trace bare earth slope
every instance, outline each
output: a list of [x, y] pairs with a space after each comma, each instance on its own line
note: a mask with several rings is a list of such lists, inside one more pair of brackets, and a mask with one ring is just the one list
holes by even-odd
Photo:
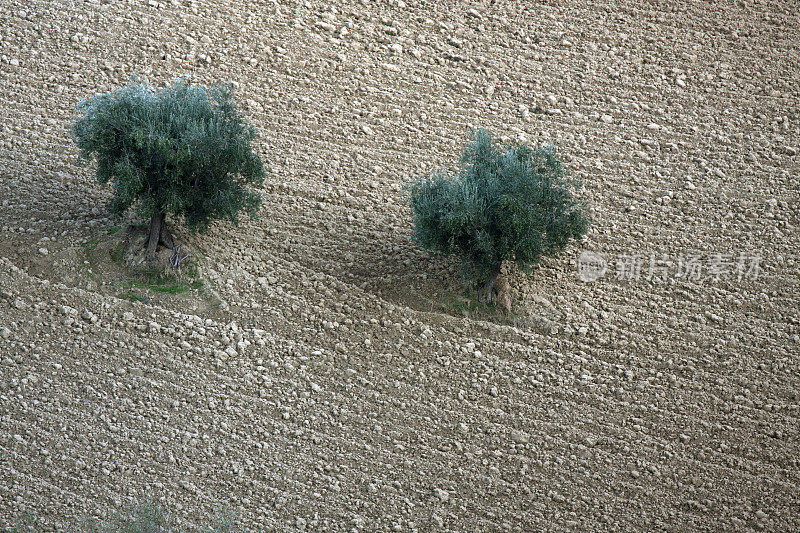
[[[40, 529], [70, 528], [81, 516], [104, 516], [114, 507], [148, 495], [162, 500], [189, 529], [217, 507], [235, 509], [247, 530], [666, 530], [677, 531], [800, 530], [800, 351], [799, 198], [800, 56], [797, 2], [500, 2], [472, 7], [456, 2], [341, 2], [4, 0], [0, 22], [0, 527], [27, 510], [40, 518]], [[176, 232], [202, 253], [203, 289], [182, 295], [151, 294], [144, 302], [129, 302], [103, 243], [116, 225], [103, 208], [109, 193], [93, 182], [92, 169], [78, 165], [67, 127], [79, 98], [124, 84], [134, 72], [160, 83], [187, 72], [200, 82], [237, 82], [239, 103], [262, 134], [260, 150], [269, 170], [262, 217], [235, 228], [219, 224], [203, 239]], [[454, 161], [471, 128], [481, 125], [509, 139], [554, 144], [583, 185], [595, 222], [586, 241], [542, 265], [532, 277], [511, 276], [517, 316], [461, 310], [457, 264], [428, 259], [410, 244], [410, 216], [400, 185], [409, 177]], [[758, 275], [680, 278], [673, 271], [646, 279], [651, 254], [660, 258], [760, 255]], [[576, 265], [581, 249], [602, 253], [612, 262], [605, 276], [591, 284], [578, 280]], [[622, 254], [645, 258], [641, 277], [617, 276]]]

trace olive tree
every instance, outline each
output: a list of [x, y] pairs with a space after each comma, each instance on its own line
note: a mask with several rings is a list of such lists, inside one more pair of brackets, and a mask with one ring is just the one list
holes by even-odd
[[482, 301], [495, 302], [506, 284], [499, 278], [504, 261], [513, 261], [526, 273], [545, 256], [555, 255], [563, 250], [572, 239], [579, 239], [586, 233], [589, 222], [583, 206], [572, 195], [579, 184], [566, 178], [566, 172], [553, 147], [530, 147], [525, 144], [500, 147], [486, 130], [477, 131], [463, 153], [459, 169], [455, 172], [440, 170], [411, 182], [410, 201], [414, 216], [414, 239], [423, 249], [442, 254], [455, 254], [461, 257], [470, 275], [480, 286], [479, 296]]
[[154, 88], [145, 81], [134, 79], [129, 85], [108, 93], [98, 94], [83, 100], [78, 106], [79, 115], [72, 128], [82, 161], [96, 159], [96, 176], [101, 184], [113, 183], [113, 193], [109, 208], [114, 215], [121, 215], [133, 207], [142, 216], [149, 220], [148, 238], [145, 242], [147, 260], [154, 261], [159, 243], [172, 247], [172, 240], [165, 227], [166, 215], [181, 217], [192, 231], [204, 232], [215, 219], [226, 219], [237, 224], [240, 211], [256, 216], [262, 198], [248, 186], [261, 186], [265, 175], [262, 162], [250, 145], [256, 137], [255, 129], [246, 123], [235, 107], [230, 85], [206, 87], [182, 78], [163, 88]]

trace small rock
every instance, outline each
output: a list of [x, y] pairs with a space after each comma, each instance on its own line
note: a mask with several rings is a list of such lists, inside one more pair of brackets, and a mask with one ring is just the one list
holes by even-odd
[[610, 124], [611, 124], [613, 120], [611, 116], [607, 114], [603, 114], [600, 118], [600, 119], [603, 123]]
[[434, 492], [434, 494], [440, 501], [445, 502], [449, 500], [449, 494], [447, 491], [440, 488], [435, 488], [433, 492]]
[[526, 432], [519, 430], [511, 430], [511, 440], [519, 444], [526, 444], [530, 442], [530, 436]]
[[47, 255], [49, 253], [47, 248], [43, 247], [42, 247], [38, 249], [39, 254], [43, 255]]
[[10, 329], [6, 327], [2, 327], [1, 329], [0, 327], [0, 337], [4, 338], [4, 339], [8, 338], [11, 334], [11, 330]]

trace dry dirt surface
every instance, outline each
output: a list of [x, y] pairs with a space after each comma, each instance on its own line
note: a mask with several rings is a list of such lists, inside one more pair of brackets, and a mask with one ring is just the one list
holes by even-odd
[[[3, 0], [0, 26], [0, 527], [28, 511], [42, 530], [57, 530], [149, 495], [161, 501], [191, 531], [216, 508], [235, 510], [245, 530], [420, 531], [656, 530], [685, 531], [800, 531], [800, 309], [798, 167], [800, 115], [798, 2], [451, 2], [304, 2], [233, 0]], [[109, 253], [117, 226], [103, 206], [110, 195], [79, 162], [68, 128], [80, 98], [125, 84], [133, 72], [161, 84], [187, 72], [198, 82], [234, 81], [240, 106], [262, 134], [258, 147], [269, 172], [261, 217], [235, 228], [221, 223], [203, 238], [174, 231], [195, 250], [204, 286], [176, 295], [142, 288], [133, 296]], [[555, 144], [574, 175], [582, 179], [594, 224], [587, 238], [527, 276], [511, 273], [515, 315], [474, 308], [464, 300], [456, 262], [428, 258], [410, 242], [411, 218], [402, 186], [407, 179], [455, 160], [471, 128], [483, 126], [508, 140]], [[701, 275], [649, 274], [649, 258], [688, 258], [700, 255]], [[584, 249], [604, 254], [610, 270], [594, 283], [578, 279], [578, 257]], [[758, 256], [759, 272], [716, 269], [742, 255]], [[639, 276], [621, 267], [636, 253], [645, 259]]]

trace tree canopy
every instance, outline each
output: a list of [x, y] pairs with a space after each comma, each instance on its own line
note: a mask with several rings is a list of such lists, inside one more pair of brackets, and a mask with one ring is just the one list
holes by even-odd
[[96, 176], [101, 184], [113, 183], [113, 195], [110, 205], [111, 212], [119, 216], [133, 206], [141, 216], [154, 220], [169, 215], [181, 217], [192, 231], [205, 231], [215, 219], [226, 219], [236, 224], [241, 210], [255, 217], [261, 198], [248, 185], [261, 186], [265, 175], [261, 158], [252, 150], [251, 143], [257, 136], [255, 129], [246, 123], [235, 108], [230, 85], [205, 87], [180, 78], [169, 86], [157, 89], [142, 80], [134, 79], [130, 84], [115, 91], [91, 96], [78, 105], [79, 116], [73, 125], [73, 132], [82, 160], [97, 160]]

